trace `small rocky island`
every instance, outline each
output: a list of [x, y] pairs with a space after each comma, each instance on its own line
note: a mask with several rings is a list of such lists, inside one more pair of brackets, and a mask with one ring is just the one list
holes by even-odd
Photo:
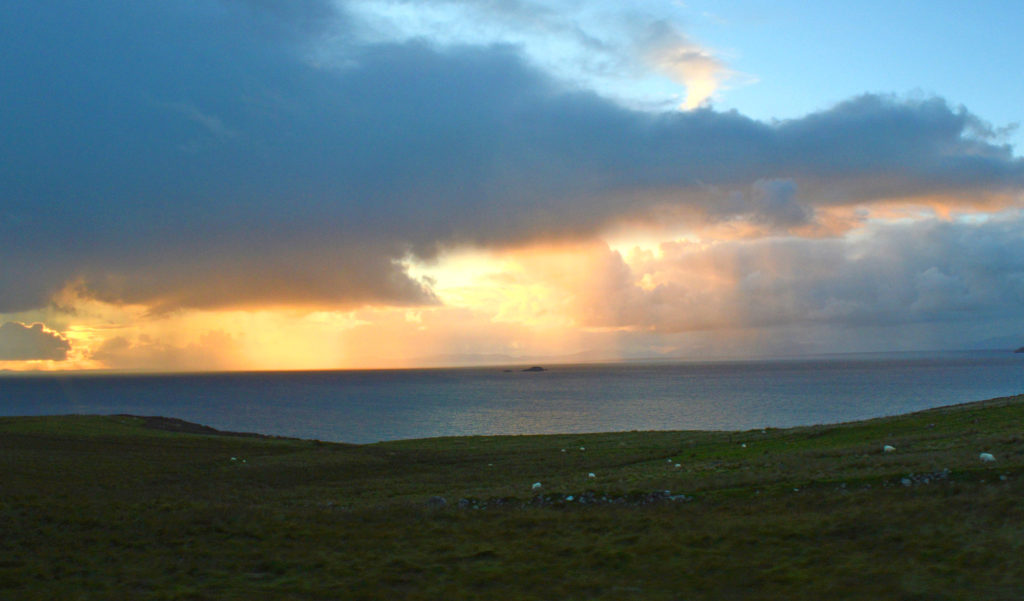
[[546, 371], [546, 369], [542, 367], [538, 366], [534, 366], [521, 370], [524, 372], [541, 372]]
[[1024, 353], [1024, 347], [1020, 347], [1013, 352], [1015, 353]]

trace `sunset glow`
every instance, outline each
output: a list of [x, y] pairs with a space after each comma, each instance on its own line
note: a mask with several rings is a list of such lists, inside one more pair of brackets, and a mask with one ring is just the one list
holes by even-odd
[[[976, 43], [944, 71], [942, 5], [914, 18], [898, 9], [887, 19], [894, 36], [870, 37], [847, 14], [782, 2], [773, 14], [748, 2], [725, 8], [706, 2], [572, 6], [556, 2], [494, 3], [319, 1], [278, 7], [238, 0], [201, 7], [180, 1], [129, 7], [118, 1], [72, 12], [61, 4], [0, 8], [0, 18], [15, 34], [0, 47], [6, 142], [0, 162], [0, 370], [92, 370], [192, 371], [376, 368], [638, 359], [682, 360], [824, 353], [1012, 346], [1024, 313], [1024, 169], [1018, 132], [1020, 87], [1021, 38], [985, 28], [988, 22], [1014, 22], [988, 3], [957, 25], [968, 39], [999, 38], [1015, 57], [992, 56]], [[803, 46], [821, 40], [809, 23], [850, 23], [812, 57]], [[935, 50], [927, 66], [907, 50], [915, 44]], [[919, 74], [894, 88], [886, 72]], [[982, 86], [973, 77], [983, 67], [996, 83]], [[866, 62], [878, 53], [888, 56], [886, 70]]]

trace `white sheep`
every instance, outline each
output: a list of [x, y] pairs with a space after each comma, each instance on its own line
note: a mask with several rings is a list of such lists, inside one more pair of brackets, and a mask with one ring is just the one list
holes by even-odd
[[540, 489], [542, 486], [543, 485], [539, 482], [535, 482], [534, 484], [533, 482], [532, 489], [535, 490]]
[[589, 472], [591, 473], [588, 473], [588, 478], [594, 478], [596, 477], [594, 473], [593, 472]]
[[890, 453], [895, 452], [896, 448], [892, 446], [887, 444], [885, 446], [884, 444], [883, 449], [882, 449], [884, 453]]
[[980, 460], [984, 462], [993, 462], [995, 461], [995, 457], [991, 454], [986, 452], [982, 452], [979, 456]]

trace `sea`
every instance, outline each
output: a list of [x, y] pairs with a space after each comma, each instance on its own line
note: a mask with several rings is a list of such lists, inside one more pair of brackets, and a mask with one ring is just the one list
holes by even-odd
[[0, 415], [123, 414], [174, 417], [224, 430], [353, 443], [449, 436], [534, 434], [664, 430], [741, 430], [843, 422], [904, 413], [946, 405], [1024, 393], [1024, 353], [972, 352], [867, 354], [773, 360], [546, 365], [544, 371], [523, 371], [524, 366], [355, 371], [251, 372], [188, 374], [61, 374], [0, 376]]

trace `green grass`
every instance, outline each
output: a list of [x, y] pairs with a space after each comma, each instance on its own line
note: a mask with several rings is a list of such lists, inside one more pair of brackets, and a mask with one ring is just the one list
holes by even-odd
[[[1020, 599], [1024, 590], [1024, 398], [1020, 396], [848, 424], [738, 432], [637, 432], [573, 435], [442, 438], [361, 445], [185, 433], [151, 429], [143, 418], [91, 416], [0, 418], [0, 599], [926, 599]], [[644, 494], [667, 490], [688, 500], [643, 503]], [[578, 497], [589, 492], [588, 499], [610, 498], [618, 502], [579, 504]], [[981, 451], [994, 453], [996, 463], [981, 463]], [[479, 509], [460, 507], [459, 499], [472, 499]], [[437, 495], [448, 501], [442, 508], [428, 502]], [[533, 500], [542, 492], [550, 503]]]

